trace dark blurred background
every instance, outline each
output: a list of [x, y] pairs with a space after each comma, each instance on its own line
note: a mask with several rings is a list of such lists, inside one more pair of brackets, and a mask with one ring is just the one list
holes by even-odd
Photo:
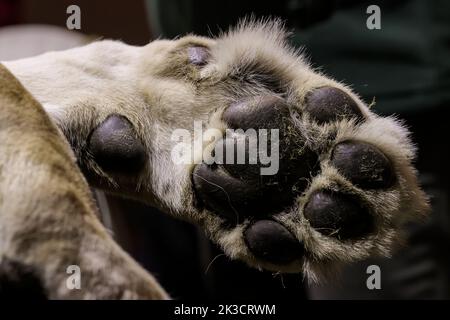
[[[113, 230], [119, 243], [156, 276], [173, 297], [189, 300], [210, 299], [256, 300], [343, 299], [450, 299], [450, 258], [449, 167], [448, 129], [450, 102], [450, 2], [443, 0], [402, 0], [380, 1], [329, 0], [233, 1], [181, 0], [114, 1], [98, 0], [0, 0], [0, 60], [14, 59], [52, 50], [63, 49], [87, 43], [93, 39], [108, 38], [119, 39], [132, 45], [143, 45], [158, 37], [174, 37], [191, 32], [207, 36], [216, 35], [245, 16], [252, 14], [257, 17], [277, 16], [285, 20], [288, 28], [293, 31], [292, 45], [304, 47], [304, 52], [312, 64], [337, 80], [350, 84], [367, 103], [376, 101], [375, 112], [386, 115], [394, 114], [404, 119], [413, 133], [413, 139], [420, 149], [417, 164], [421, 181], [432, 202], [433, 210], [431, 219], [424, 225], [407, 225], [410, 246], [400, 251], [391, 259], [373, 259], [348, 266], [337, 281], [323, 285], [308, 285], [301, 274], [277, 275], [248, 268], [241, 263], [229, 260], [194, 226], [176, 220], [143, 205], [96, 192], [104, 223]], [[66, 27], [66, 8], [74, 3], [81, 8], [81, 31], [68, 31]], [[369, 290], [366, 286], [366, 268], [373, 263], [381, 267], [381, 290]], [[366, 27], [367, 7], [374, 4], [381, 8], [381, 30], [370, 30]]]

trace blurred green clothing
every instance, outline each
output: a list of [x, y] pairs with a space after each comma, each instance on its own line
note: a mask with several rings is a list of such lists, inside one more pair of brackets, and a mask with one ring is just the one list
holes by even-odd
[[376, 99], [376, 110], [386, 113], [397, 112], [413, 112], [417, 110], [450, 104], [450, 1], [437, 0], [433, 1], [417, 0], [413, 1], [401, 1], [385, 8], [381, 3], [381, 30], [370, 30], [366, 28], [366, 5], [359, 5], [343, 10], [338, 11], [328, 20], [314, 26], [303, 32], [295, 32], [294, 43], [305, 45], [314, 63], [336, 79], [349, 84], [369, 102], [374, 98]]
[[[350, 1], [340, 0], [289, 0], [268, 2], [254, 1], [225, 1], [221, 2], [202, 0], [148, 0], [153, 30], [164, 36], [171, 37], [191, 32], [203, 35], [217, 34], [218, 29], [225, 30], [243, 16], [251, 14], [280, 16], [288, 21], [288, 27], [295, 31], [291, 39], [294, 45], [304, 47], [304, 51], [313, 65], [335, 79], [349, 84], [369, 103], [376, 99], [375, 111], [382, 113], [413, 113], [428, 108], [450, 106], [450, 1], [440, 0]], [[366, 21], [369, 16], [365, 11], [370, 4], [377, 4], [381, 10], [381, 30], [369, 30], [366, 26]]]

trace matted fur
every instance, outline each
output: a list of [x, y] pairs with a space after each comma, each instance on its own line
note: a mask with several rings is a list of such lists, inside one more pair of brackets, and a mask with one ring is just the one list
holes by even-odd
[[[289, 46], [281, 22], [275, 21], [247, 21], [215, 39], [187, 36], [174, 41], [164, 40], [155, 41], [143, 47], [135, 47], [108, 40], [93, 43], [84, 47], [41, 55], [37, 57], [5, 63], [7, 67], [41, 103], [69, 141], [83, 171], [88, 172], [90, 183], [107, 191], [138, 199], [159, 208], [165, 212], [201, 225], [212, 239], [220, 245], [229, 257], [242, 260], [253, 266], [278, 272], [304, 272], [310, 280], [326, 279], [340, 264], [366, 258], [373, 255], [389, 256], [397, 243], [401, 242], [401, 225], [404, 221], [424, 216], [428, 210], [427, 198], [419, 187], [412, 163], [415, 151], [406, 128], [396, 118], [383, 118], [376, 115], [346, 86], [310, 68], [300, 53]], [[223, 219], [196, 205], [191, 176], [195, 164], [184, 165], [176, 164], [171, 160], [171, 152], [176, 142], [171, 139], [173, 131], [180, 128], [193, 132], [193, 121], [202, 121], [205, 128], [215, 128], [224, 132], [227, 126], [221, 120], [221, 114], [232, 103], [261, 94], [277, 95], [288, 101], [292, 113], [296, 114], [296, 129], [304, 136], [307, 146], [320, 154], [321, 174], [310, 178], [309, 186], [289, 212], [283, 212], [273, 217], [289, 229], [306, 247], [305, 257], [287, 265], [273, 265], [255, 258], [244, 243], [243, 231], [249, 222], [245, 221], [233, 228], [226, 227]], [[376, 222], [376, 231], [363, 239], [342, 241], [322, 235], [312, 228], [303, 215], [303, 208], [311, 192], [324, 188], [355, 195], [369, 207]], [[143, 170], [136, 176], [113, 175], [104, 172], [86, 150], [86, 142], [92, 130], [113, 113], [124, 115], [129, 119], [146, 148], [149, 158]], [[328, 162], [333, 145], [348, 139], [364, 141], [377, 146], [393, 163], [397, 180], [396, 185], [386, 190], [368, 191], [357, 188], [337, 172]], [[322, 86], [331, 86], [343, 90], [355, 100], [367, 120], [361, 124], [344, 120], [318, 126], [303, 110], [305, 96], [314, 89]], [[210, 55], [206, 66], [190, 65], [186, 50], [193, 46], [206, 47]], [[204, 141], [203, 148], [210, 148], [212, 143]], [[201, 148], [194, 157], [200, 158]]]

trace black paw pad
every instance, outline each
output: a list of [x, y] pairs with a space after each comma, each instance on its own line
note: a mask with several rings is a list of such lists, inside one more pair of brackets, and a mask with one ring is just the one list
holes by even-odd
[[203, 203], [205, 207], [232, 222], [237, 223], [241, 222], [247, 217], [260, 215], [265, 209], [260, 200], [261, 192], [257, 186], [232, 176], [220, 166], [209, 166], [203, 163], [199, 165], [194, 169], [193, 176], [193, 180], [196, 193]]
[[289, 117], [290, 112], [288, 106], [284, 100], [276, 96], [268, 95], [264, 95], [241, 101], [232, 105], [224, 111], [222, 118], [227, 123], [230, 128], [247, 130], [251, 128], [256, 129], [278, 129], [282, 127], [285, 119]]
[[376, 147], [367, 143], [355, 141], [347, 141], [337, 144], [332, 152], [331, 162], [339, 171], [343, 175], [353, 183], [362, 188], [369, 189], [386, 188], [392, 186], [395, 180], [394, 171], [391, 163], [387, 157]]
[[304, 249], [300, 242], [293, 236], [291, 232], [282, 225], [272, 220], [260, 220], [249, 226], [244, 233], [244, 239], [249, 249], [257, 258], [276, 264], [286, 264], [302, 257], [304, 252]]
[[306, 96], [306, 102], [305, 111], [309, 113], [312, 118], [320, 124], [337, 120], [344, 118], [355, 118], [359, 121], [363, 120], [363, 115], [356, 103], [351, 97], [341, 90], [333, 87], [323, 87], [314, 90]]
[[147, 157], [144, 145], [137, 137], [136, 133], [131, 123], [124, 117], [120, 115], [111, 115], [93, 131], [88, 143], [88, 151], [93, 156], [95, 161], [106, 171], [121, 172], [135, 172], [140, 170], [143, 166]]
[[332, 236], [342, 240], [356, 238], [366, 235], [372, 231], [373, 227], [373, 219], [367, 208], [363, 206], [361, 202], [347, 195], [325, 191], [320, 191], [312, 194], [304, 209], [304, 216], [309, 222], [311, 226], [319, 232], [327, 236]]
[[[249, 135], [241, 133], [218, 141], [215, 147], [220, 149], [225, 161], [212, 165], [200, 164], [193, 170], [193, 184], [198, 197], [208, 209], [236, 223], [242, 222], [246, 217], [266, 217], [272, 214], [277, 213], [292, 205], [297, 195], [304, 191], [308, 183], [308, 179], [316, 173], [319, 168], [317, 155], [309, 149], [305, 147], [303, 138], [298, 134], [292, 120], [288, 106], [284, 100], [275, 96], [260, 96], [237, 103], [229, 107], [223, 114], [223, 119], [231, 129], [241, 129], [246, 132], [250, 129], [254, 129], [256, 133], [253, 138], [257, 137], [257, 141], [254, 145], [249, 142]], [[267, 137], [265, 146], [267, 150], [260, 149], [260, 137], [261, 129], [266, 129]], [[273, 174], [262, 174], [260, 169], [272, 166], [273, 162], [277, 162]], [[259, 157], [270, 153], [271, 164], [262, 164]], [[271, 129], [277, 130], [279, 139], [272, 142], [272, 134]], [[237, 162], [238, 149], [240, 154], [244, 154], [245, 161]], [[272, 143], [276, 146], [277, 155], [272, 153]], [[243, 141], [245, 148], [237, 147]], [[249, 158], [258, 160], [250, 163]], [[234, 154], [226, 154], [232, 149]]]

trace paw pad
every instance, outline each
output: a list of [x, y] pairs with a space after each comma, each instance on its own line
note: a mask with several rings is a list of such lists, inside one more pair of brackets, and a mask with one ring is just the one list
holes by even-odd
[[[277, 174], [266, 176], [260, 174], [261, 163], [251, 164], [222, 163], [211, 165], [203, 163], [194, 167], [193, 184], [197, 197], [205, 205], [208, 214], [213, 213], [223, 218], [219, 232], [227, 235], [239, 225], [243, 226], [241, 233], [246, 248], [242, 257], [247, 258], [249, 253], [264, 266], [274, 270], [273, 264], [290, 269], [294, 265], [304, 268], [303, 262], [310, 262], [328, 255], [333, 256], [329, 249], [350, 250], [356, 256], [378, 245], [385, 245], [383, 241], [392, 241], [389, 216], [375, 202], [383, 195], [389, 193], [391, 204], [396, 203], [397, 191], [395, 168], [390, 158], [376, 146], [365, 141], [357, 133], [373, 124], [372, 119], [366, 118], [356, 101], [343, 91], [332, 87], [319, 87], [307, 94], [303, 106], [292, 106], [278, 96], [258, 96], [234, 103], [223, 112], [222, 119], [229, 129], [279, 129], [279, 169]], [[217, 145], [237, 144], [233, 137], [220, 140]], [[341, 187], [342, 177], [350, 182]], [[246, 160], [251, 146], [246, 144]], [[347, 138], [341, 142], [342, 131]], [[322, 144], [325, 148], [316, 148]], [[356, 249], [349, 249], [354, 244]]]
[[361, 237], [372, 231], [373, 227], [373, 220], [367, 208], [364, 207], [361, 202], [347, 195], [343, 194], [333, 193], [329, 191], [319, 191], [312, 194], [304, 210], [304, 216], [315, 230], [327, 236], [332, 236], [342, 240]]
[[[279, 129], [279, 167], [277, 173], [273, 175], [261, 175], [260, 169], [263, 165], [259, 161], [255, 164], [240, 164], [236, 161], [212, 166], [201, 164], [194, 169], [193, 178], [195, 188], [199, 197], [208, 209], [223, 217], [230, 219], [235, 223], [239, 223], [249, 217], [264, 217], [281, 211], [293, 205], [296, 196], [305, 190], [308, 182], [308, 178], [318, 170], [318, 158], [316, 154], [306, 147], [302, 136], [295, 131], [288, 106], [284, 100], [273, 96], [265, 96], [243, 101], [228, 108], [223, 115], [223, 119], [232, 129]], [[218, 142], [222, 148], [225, 160], [227, 151], [226, 145], [230, 143], [232, 147], [238, 143], [229, 138]], [[245, 158], [249, 159], [250, 146], [247, 142], [245, 150]], [[268, 139], [269, 145], [267, 149], [271, 150], [270, 139]], [[233, 155], [237, 155], [236, 148]]]
[[376, 147], [365, 142], [353, 141], [345, 141], [336, 145], [333, 151], [331, 159], [331, 164], [337, 168], [339, 172], [357, 186], [363, 188], [368, 189], [387, 188], [393, 185], [395, 179], [392, 165], [388, 158]]
[[128, 119], [120, 115], [111, 115], [98, 126], [92, 133], [88, 142], [88, 151], [90, 154], [103, 169], [109, 172], [124, 172], [128, 173], [138, 171], [144, 166], [147, 156], [145, 147], [137, 137], [136, 132]]
[[249, 226], [244, 233], [244, 239], [251, 252], [257, 257], [266, 261], [277, 264], [285, 264], [302, 257], [304, 251], [303, 247], [291, 233], [291, 232], [279, 223], [271, 220], [260, 220]]
[[306, 101], [305, 110], [314, 120], [320, 124], [337, 120], [344, 118], [354, 118], [360, 121], [364, 118], [361, 111], [354, 100], [350, 96], [339, 89], [331, 87], [324, 87], [316, 89], [307, 95]]
[[207, 62], [209, 57], [209, 53], [205, 47], [198, 46], [188, 47], [188, 54], [189, 60], [193, 65], [200, 66], [204, 66]]

